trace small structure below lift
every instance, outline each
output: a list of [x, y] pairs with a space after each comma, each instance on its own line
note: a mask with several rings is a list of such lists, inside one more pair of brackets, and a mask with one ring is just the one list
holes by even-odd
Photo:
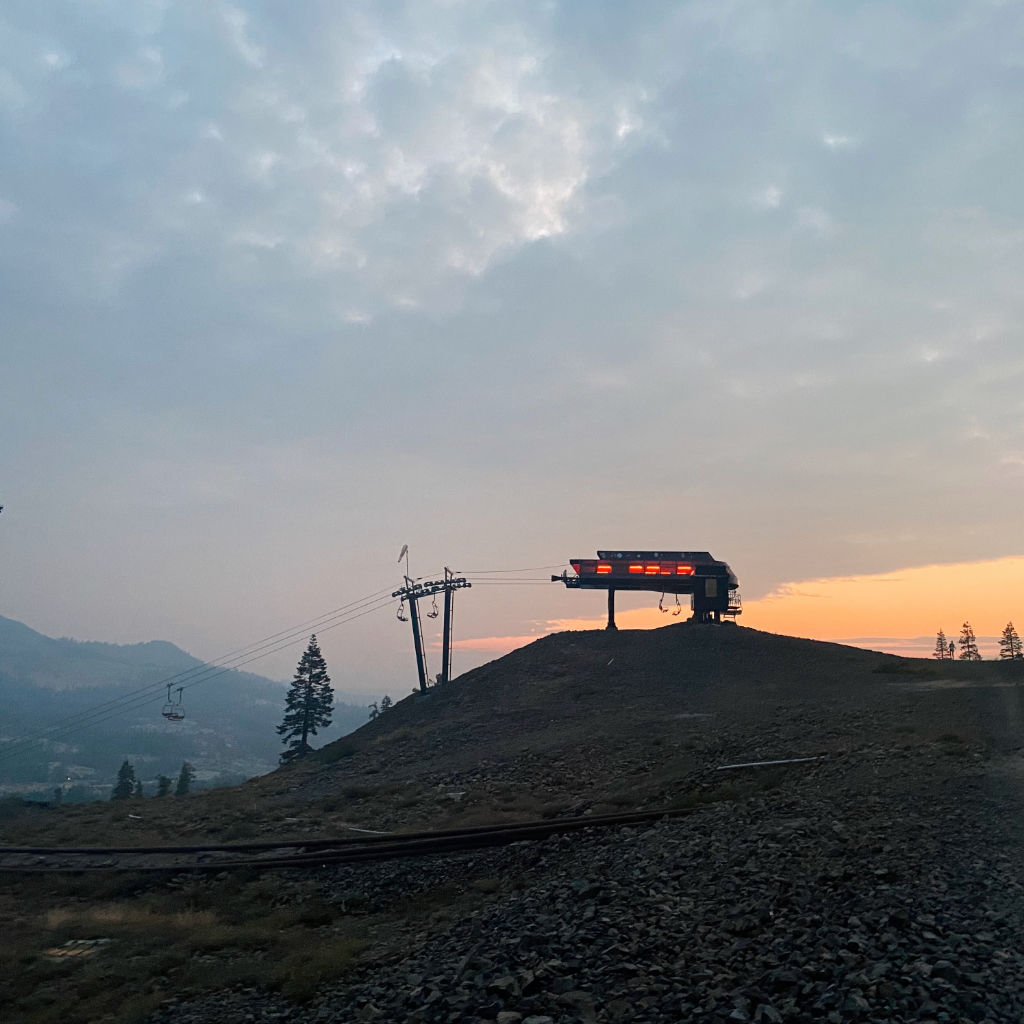
[[703, 623], [720, 622], [724, 618], [734, 619], [741, 611], [738, 592], [738, 579], [726, 563], [715, 559], [707, 551], [624, 551], [598, 550], [596, 559], [574, 558], [569, 561], [574, 574], [566, 570], [560, 575], [551, 577], [553, 582], [562, 582], [569, 589], [599, 589], [608, 591], [608, 630], [615, 630], [614, 599], [617, 590], [658, 592], [664, 594], [690, 594], [693, 612], [690, 621]]

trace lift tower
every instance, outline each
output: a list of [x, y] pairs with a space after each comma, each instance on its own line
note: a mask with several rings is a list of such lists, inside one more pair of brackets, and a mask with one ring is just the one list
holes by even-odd
[[425, 694], [427, 687], [427, 677], [420, 616], [417, 601], [444, 592], [444, 612], [442, 646], [442, 662], [441, 681], [447, 683], [450, 669], [452, 606], [452, 595], [455, 590], [472, 587], [465, 577], [454, 577], [449, 569], [445, 568], [444, 579], [423, 582], [413, 581], [408, 575], [404, 577], [406, 586], [392, 593], [392, 597], [397, 597], [409, 603], [410, 614], [420, 691]]

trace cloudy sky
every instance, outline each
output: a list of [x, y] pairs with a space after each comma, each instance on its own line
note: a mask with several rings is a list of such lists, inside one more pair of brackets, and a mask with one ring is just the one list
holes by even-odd
[[[222, 2], [218, 0], [7, 0], [0, 9], [0, 503], [0, 613], [52, 635], [121, 642], [165, 638], [209, 659], [400, 584], [399, 548], [409, 543], [412, 575], [544, 567], [609, 546], [709, 549], [738, 572], [752, 625], [847, 637], [933, 636], [974, 615], [978, 635], [995, 633], [1018, 609], [1024, 460], [1024, 208], [1024, 10], [1014, 2], [663, 2]], [[502, 642], [601, 613], [601, 597], [519, 583], [479, 586], [459, 598], [462, 668], [489, 656]], [[410, 635], [388, 606], [321, 636], [336, 685], [352, 690], [401, 689], [412, 678]], [[901, 577], [909, 595], [883, 618], [809, 626], [805, 581], [855, 579], [859, 596]], [[912, 584], [937, 564], [961, 581], [946, 609], [918, 609]], [[294, 647], [250, 667], [287, 678], [302, 649]]]

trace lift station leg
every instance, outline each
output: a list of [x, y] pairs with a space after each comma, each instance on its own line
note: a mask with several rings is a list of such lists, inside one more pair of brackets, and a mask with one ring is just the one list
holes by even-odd
[[615, 590], [609, 587], [608, 594], [608, 620], [606, 629], [613, 631], [618, 629], [615, 623]]

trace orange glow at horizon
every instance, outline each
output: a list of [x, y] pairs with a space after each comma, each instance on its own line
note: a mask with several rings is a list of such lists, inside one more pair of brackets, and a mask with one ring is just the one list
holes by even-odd
[[[1009, 620], [1016, 622], [1019, 632], [1024, 626], [1024, 556], [1011, 556], [994, 560], [907, 568], [882, 574], [817, 579], [783, 584], [761, 599], [744, 601], [740, 624], [774, 633], [838, 642], [901, 654], [928, 656], [938, 630], [944, 630], [948, 639], [958, 641], [962, 623], [970, 621], [985, 659], [998, 657], [996, 640]], [[547, 620], [544, 629], [534, 636], [490, 637], [456, 641], [457, 648], [505, 653], [554, 631], [603, 629], [607, 618], [599, 616]], [[618, 611], [615, 620], [620, 629], [653, 629], [676, 622], [653, 607]], [[924, 642], [910, 643], [914, 638], [924, 638]]]
[[[785, 584], [761, 599], [744, 604], [744, 623], [760, 629], [822, 639], [931, 636], [942, 629], [949, 639], [957, 640], [964, 621], [970, 622], [977, 637], [998, 637], [1009, 620], [1024, 621], [1024, 604], [1014, 607], [1018, 594], [1024, 593], [1024, 555], [979, 562], [914, 567], [883, 574], [821, 579]], [[996, 652], [981, 652], [988, 658]]]

